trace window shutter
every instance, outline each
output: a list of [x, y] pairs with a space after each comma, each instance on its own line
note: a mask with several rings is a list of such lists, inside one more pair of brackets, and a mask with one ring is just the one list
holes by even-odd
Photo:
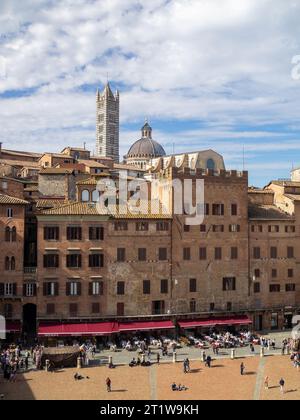
[[77, 295], [80, 296], [81, 296], [82, 287], [81, 283], [77, 283]]
[[4, 283], [0, 283], [0, 296], [3, 296], [4, 294]]
[[82, 258], [81, 254], [79, 255], [78, 256], [78, 267], [81, 268], [82, 266]]
[[23, 296], [26, 296], [26, 284], [23, 284]]
[[47, 283], [43, 283], [43, 295], [46, 296], [47, 296]]
[[79, 240], [82, 240], [82, 229], [80, 226], [79, 230], [78, 235], [79, 233]]
[[99, 284], [99, 294], [102, 295], [104, 294], [104, 283], [101, 281]]
[[44, 262], [44, 268], [47, 268], [47, 255], [45, 255], [43, 256]]
[[93, 294], [93, 284], [91, 281], [89, 284], [89, 296], [92, 296]]
[[16, 296], [17, 296], [17, 283], [14, 283], [13, 286], [13, 295]]
[[70, 296], [70, 283], [66, 283], [66, 295], [69, 296]]
[[36, 296], [37, 294], [37, 287], [35, 283], [33, 286], [33, 296]]
[[55, 284], [55, 296], [58, 296], [59, 294], [59, 284], [57, 281]]

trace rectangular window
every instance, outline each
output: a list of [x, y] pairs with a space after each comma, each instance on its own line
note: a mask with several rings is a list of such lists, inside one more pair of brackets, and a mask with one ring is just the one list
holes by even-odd
[[213, 232], [221, 233], [224, 232], [224, 225], [213, 225]]
[[124, 248], [118, 248], [117, 251], [117, 261], [120, 262], [125, 262], [126, 256], [126, 249]]
[[55, 313], [55, 304], [51, 303], [48, 303], [46, 306], [46, 314], [49, 315], [54, 315]]
[[148, 231], [149, 229], [149, 223], [147, 222], [137, 222], [136, 225], [136, 231]]
[[212, 207], [212, 215], [217, 216], [223, 216], [224, 214], [224, 204], [213, 204]]
[[36, 284], [34, 283], [26, 283], [24, 286], [24, 288], [25, 294], [23, 294], [27, 297], [32, 297], [36, 296]]
[[82, 261], [81, 254], [70, 254], [68, 255], [67, 256], [67, 268], [81, 268], [82, 264]]
[[141, 261], [146, 261], [147, 259], [147, 249], [145, 248], [139, 248], [138, 251], [138, 260]]
[[286, 284], [286, 288], [285, 286], [286, 292], [295, 292], [296, 290], [296, 285], [294, 284]]
[[184, 225], [184, 232], [188, 233], [189, 231], [190, 233], [190, 225]]
[[199, 256], [200, 260], [206, 260], [207, 258], [207, 251], [206, 247], [200, 247], [199, 252]]
[[227, 302], [227, 306], [226, 304], [227, 308], [227, 311], [232, 311], [232, 302]]
[[292, 269], [288, 269], [288, 278], [293, 278], [294, 276], [294, 270]]
[[115, 222], [114, 227], [115, 231], [127, 231], [128, 229], [128, 223], [126, 222]]
[[271, 272], [271, 277], [273, 278], [277, 278], [277, 269], [272, 269]]
[[287, 246], [287, 258], [292, 259], [290, 258], [294, 258], [294, 248], [289, 246], [288, 248]]
[[189, 282], [189, 289], [190, 293], [196, 293], [197, 291], [197, 279], [190, 279]]
[[291, 225], [293, 226], [286, 225], [288, 226], [285, 226], [285, 232], [288, 233], [295, 233], [296, 229], [295, 230], [295, 226]]
[[7, 217], [9, 218], [13, 218], [13, 209], [12, 208], [8, 208], [7, 211]]
[[143, 283], [143, 294], [146, 295], [150, 295], [151, 291], [151, 284], [150, 280], [144, 280]]
[[89, 284], [89, 295], [92, 296], [98, 296], [103, 295], [103, 282], [101, 281], [94, 281]]
[[94, 241], [100, 241], [104, 240], [104, 228], [102, 227], [89, 227], [89, 240]]
[[167, 252], [167, 248], [159, 248], [159, 261], [167, 261], [168, 257]]
[[100, 268], [104, 267], [104, 255], [102, 254], [93, 254], [89, 255], [89, 267], [92, 268]]
[[10, 297], [8, 296], [14, 296], [16, 294], [15, 291], [14, 283], [5, 283], [4, 288], [4, 296]]
[[162, 280], [161, 281], [161, 294], [167, 294], [168, 292], [168, 280], [164, 279]]
[[213, 312], [215, 309], [215, 303], [210, 303], [210, 312]]
[[117, 303], [117, 316], [119, 317], [123, 317], [125, 313], [125, 307], [124, 303]]
[[231, 204], [231, 216], [237, 216], [238, 210], [237, 204]]
[[234, 260], [238, 259], [238, 248], [236, 247], [231, 247], [231, 259]]
[[222, 248], [220, 247], [216, 247], [215, 250], [215, 260], [221, 260], [222, 258]]
[[236, 278], [232, 277], [227, 277], [229, 278], [223, 278], [223, 291], [235, 291], [236, 289]]
[[194, 299], [193, 298], [190, 302], [190, 313], [195, 313], [196, 311], [196, 300]]
[[59, 255], [57, 254], [45, 254], [44, 257], [44, 268], [58, 268], [59, 266]]
[[99, 314], [100, 312], [100, 304], [97, 302], [93, 302], [92, 305], [92, 314]]
[[255, 278], [260, 278], [261, 274], [260, 269], [256, 269], [255, 268], [254, 273]]
[[261, 258], [261, 254], [260, 247], [254, 247], [253, 250], [253, 258], [255, 259], [259, 259]]
[[169, 231], [169, 223], [167, 222], [157, 222], [156, 226], [156, 230], [161, 232], [164, 231]]
[[260, 293], [260, 283], [259, 282], [255, 282], [254, 285], [254, 293]]
[[282, 287], [278, 284], [271, 284], [269, 287], [270, 292], [272, 293], [276, 293], [280, 292], [281, 288]]
[[189, 261], [191, 258], [191, 252], [190, 248], [183, 248], [183, 258], [185, 261]]
[[271, 233], [278, 233], [279, 231], [279, 226], [277, 225], [269, 225], [268, 228], [268, 232]]
[[82, 228], [78, 226], [68, 226], [67, 229], [67, 240], [69, 241], [82, 240]]
[[200, 226], [200, 232], [205, 233], [206, 231], [206, 225], [202, 224]]
[[125, 282], [121, 281], [120, 281], [118, 282], [117, 283], [117, 295], [124, 295], [125, 293]]
[[66, 286], [67, 290], [67, 296], [80, 296], [81, 294], [81, 283], [79, 282], [68, 282]]
[[275, 259], [277, 259], [277, 247], [271, 247], [270, 250], [270, 258]]
[[51, 227], [50, 226], [48, 227], [44, 227], [44, 240], [49, 241], [58, 241], [59, 239], [59, 227], [55, 226]]
[[71, 303], [69, 306], [69, 310], [70, 316], [76, 317], [78, 314], [78, 304], [75, 303]]
[[229, 227], [229, 232], [234, 233], [239, 233], [240, 231], [240, 225], [236, 224], [230, 224]]
[[44, 296], [58, 296], [59, 288], [58, 283], [56, 282], [47, 282], [43, 284], [43, 292]]

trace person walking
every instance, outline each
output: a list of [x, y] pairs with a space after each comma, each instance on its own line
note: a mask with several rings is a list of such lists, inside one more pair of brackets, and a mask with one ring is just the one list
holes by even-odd
[[281, 378], [279, 382], [280, 388], [281, 393], [284, 394], [285, 391], [284, 390], [285, 382], [283, 378]]
[[264, 384], [265, 390], [268, 390], [269, 388], [269, 378], [267, 375], [265, 378]]
[[240, 368], [240, 372], [243, 377], [245, 371], [245, 367], [244, 363], [241, 363]]
[[211, 368], [211, 364], [212, 360], [211, 356], [207, 356], [205, 366], [208, 366], [206, 367]]
[[108, 377], [106, 380], [106, 382], [107, 392], [111, 392], [111, 379]]
[[160, 355], [161, 354], [157, 353], [157, 364], [160, 364]]

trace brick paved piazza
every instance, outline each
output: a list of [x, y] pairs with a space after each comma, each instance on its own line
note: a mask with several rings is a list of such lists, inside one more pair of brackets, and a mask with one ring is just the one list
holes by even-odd
[[[205, 367], [201, 361], [191, 361], [191, 373], [184, 374], [181, 362], [175, 363], [164, 363], [158, 366], [154, 364], [149, 368], [145, 367], [130, 368], [126, 366], [120, 366], [111, 370], [104, 366], [81, 369], [79, 374], [90, 377], [77, 382], [72, 378], [77, 369], [67, 369], [53, 373], [31, 371], [23, 375], [19, 375], [16, 383], [8, 383], [0, 378], [0, 393], [4, 395], [4, 399], [12, 400], [17, 399], [73, 399], [78, 400], [91, 399], [98, 400], [105, 399], [109, 400], [144, 399], [148, 400], [163, 399], [187, 400], [192, 399], [200, 400], [207, 399], [272, 399], [287, 400], [291, 399], [300, 400], [300, 372], [292, 366], [288, 356], [270, 356], [263, 358], [255, 357], [232, 360], [228, 359], [219, 359], [214, 361], [211, 369]], [[173, 381], [185, 385], [189, 390], [178, 392], [171, 392], [170, 387]], [[286, 393], [282, 395], [277, 384], [283, 375], [286, 382]], [[108, 375], [112, 381], [113, 392], [108, 394], [104, 383]], [[270, 387], [269, 391], [264, 391], [264, 379], [267, 374], [270, 380]], [[246, 367], [245, 377], [240, 375], [240, 365], [242, 360]]]

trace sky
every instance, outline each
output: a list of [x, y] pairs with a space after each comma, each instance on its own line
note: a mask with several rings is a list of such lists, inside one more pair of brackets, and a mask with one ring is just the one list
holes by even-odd
[[289, 178], [291, 168], [300, 166], [300, 0], [21, 0], [0, 0], [0, 138], [4, 148], [42, 152], [59, 151], [66, 146], [83, 146], [84, 141], [91, 151], [95, 150], [96, 88], [102, 88], [109, 78], [112, 88], [121, 91], [121, 114], [120, 141], [121, 157], [127, 152], [131, 144], [140, 137], [140, 129], [147, 117], [153, 128], [153, 137], [164, 146], [167, 154], [212, 149], [223, 155], [227, 169], [249, 170], [249, 185], [264, 186], [272, 179]]

